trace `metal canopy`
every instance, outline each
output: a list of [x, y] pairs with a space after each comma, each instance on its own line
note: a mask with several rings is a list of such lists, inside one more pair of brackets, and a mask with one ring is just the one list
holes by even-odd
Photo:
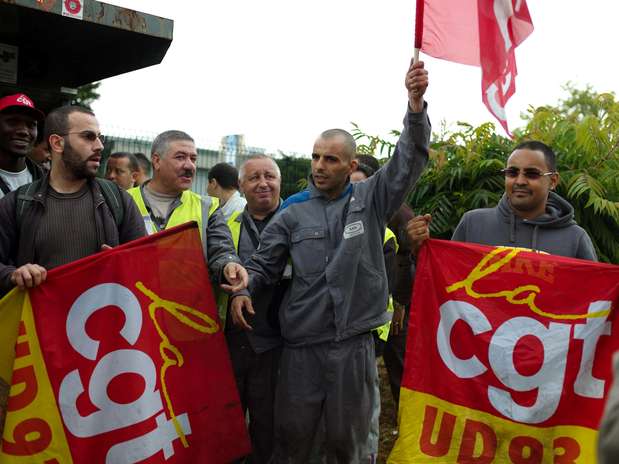
[[[40, 99], [55, 99], [50, 93], [59, 95], [62, 87], [74, 88], [92, 82], [160, 63], [172, 41], [174, 21], [91, 0], [0, 0], [0, 45], [17, 46], [17, 83], [0, 82], [0, 92], [5, 93], [10, 90], [30, 92], [38, 105]], [[79, 19], [62, 15], [67, 9], [80, 7], [83, 18]], [[0, 69], [3, 59], [9, 58], [11, 54], [0, 51]]]

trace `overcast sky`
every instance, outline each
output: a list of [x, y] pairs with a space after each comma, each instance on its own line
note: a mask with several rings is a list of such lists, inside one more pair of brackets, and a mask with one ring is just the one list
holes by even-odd
[[[315, 0], [302, 2], [286, 0], [212, 0], [203, 2], [159, 0], [113, 0], [107, 2], [174, 20], [174, 40], [162, 64], [103, 81], [100, 100], [93, 106], [103, 128], [108, 133], [151, 135], [172, 128], [188, 131], [203, 146], [216, 147], [222, 135], [245, 134], [247, 145], [309, 153], [316, 135], [326, 128], [339, 127], [350, 130], [350, 122], [355, 121], [368, 132], [382, 135], [399, 128], [406, 106], [406, 92], [402, 83], [413, 50], [414, 0]], [[528, 4], [535, 27], [534, 33], [517, 49], [517, 91], [508, 104], [508, 120], [512, 129], [521, 125], [520, 115], [529, 105], [554, 104], [565, 94], [561, 88], [568, 80], [580, 86], [591, 84], [598, 91], [619, 91], [619, 70], [616, 55], [619, 3], [615, 0], [528, 0]], [[461, 120], [477, 124], [492, 119], [481, 100], [480, 69], [423, 57], [430, 74], [430, 86], [426, 94], [431, 119], [436, 131], [443, 120], [449, 125]]]

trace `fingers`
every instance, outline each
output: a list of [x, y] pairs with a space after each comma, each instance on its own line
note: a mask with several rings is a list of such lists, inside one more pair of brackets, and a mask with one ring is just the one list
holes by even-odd
[[235, 292], [234, 288], [236, 287], [228, 284], [222, 284], [224, 283], [220, 284], [220, 288], [226, 292], [227, 293], [235, 293]]
[[247, 288], [249, 281], [249, 276], [247, 271], [244, 267], [240, 266], [239, 267], [239, 278], [243, 286], [242, 290], [243, 289]]
[[253, 330], [252, 326], [248, 324], [244, 316], [243, 312], [244, 308], [249, 314], [253, 315], [255, 314], [252, 303], [250, 298], [246, 296], [237, 296], [232, 300], [231, 305], [231, 312], [233, 323], [241, 328], [245, 330]]
[[415, 69], [424, 69], [425, 67], [425, 63], [422, 61], [415, 62], [415, 60], [414, 56], [412, 56], [410, 61], [409, 68], [407, 72], [408, 73], [409, 73]]
[[36, 287], [45, 281], [47, 276], [47, 270], [40, 265], [28, 263], [16, 269], [11, 276], [11, 280], [15, 285], [21, 289]]
[[395, 318], [395, 315], [392, 321], [392, 323], [391, 332], [392, 330], [393, 335], [397, 335], [400, 333], [401, 329], [401, 322]]
[[408, 222], [406, 227], [408, 236], [411, 246], [412, 253], [415, 255], [423, 243], [430, 238], [430, 232], [429, 225], [431, 221], [431, 214], [427, 214], [422, 216], [416, 216]]
[[225, 292], [230, 293], [236, 293], [247, 288], [247, 280], [239, 279], [237, 281], [230, 284], [221, 284], [220, 286]]
[[225, 266], [224, 270], [224, 274], [229, 282], [237, 281], [236, 280], [237, 276], [236, 269], [236, 263], [230, 263]]
[[112, 248], [112, 247], [106, 244], [102, 244], [101, 249], [101, 251], [111, 250]]
[[229, 284], [221, 284], [222, 289], [230, 293], [235, 293], [247, 288], [249, 280], [248, 274], [244, 267], [237, 263], [228, 263], [224, 268], [224, 275]]
[[423, 97], [429, 84], [428, 73], [425, 69], [423, 60], [418, 62], [411, 64], [405, 78], [405, 85], [409, 94], [409, 102], [412, 110], [419, 113], [423, 108]]
[[429, 225], [431, 221], [431, 215], [427, 214], [423, 216], [417, 216], [410, 220], [407, 224], [406, 228], [410, 239], [414, 241], [424, 237], [429, 238]]
[[396, 302], [394, 302], [394, 307], [395, 307], [392, 319], [392, 324], [393, 328], [392, 330], [394, 335], [398, 335], [403, 329], [403, 326], [405, 311], [404, 307], [400, 305]]

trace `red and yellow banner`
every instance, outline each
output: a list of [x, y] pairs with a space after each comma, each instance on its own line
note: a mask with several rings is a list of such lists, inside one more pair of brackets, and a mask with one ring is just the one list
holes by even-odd
[[[14, 353], [0, 352], [0, 378], [8, 383], [7, 366], [12, 364], [12, 376], [0, 456], [1, 463], [187, 463], [201, 462], [224, 463], [248, 454], [250, 447], [224, 337], [219, 322], [197, 228], [192, 224], [169, 230], [52, 270], [44, 284], [26, 293], [14, 291], [0, 302], [0, 337], [3, 350], [5, 337], [17, 337]], [[2, 388], [0, 379], [0, 414], [2, 410]], [[12, 324], [2, 325], [3, 319], [10, 320]]]
[[392, 464], [415, 463], [557, 463], [594, 463], [598, 427], [607, 393], [612, 381], [611, 354], [619, 348], [619, 329], [615, 315], [619, 299], [619, 267], [531, 252], [526, 250], [431, 240], [422, 250], [418, 262], [400, 400], [400, 434], [388, 462]]

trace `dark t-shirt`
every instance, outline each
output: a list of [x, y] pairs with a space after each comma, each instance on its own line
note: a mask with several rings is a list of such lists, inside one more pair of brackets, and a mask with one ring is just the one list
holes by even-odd
[[67, 194], [62, 194], [49, 187], [44, 213], [35, 240], [35, 262], [47, 269], [51, 269], [95, 253], [99, 251], [93, 198], [87, 183], [78, 192]]

